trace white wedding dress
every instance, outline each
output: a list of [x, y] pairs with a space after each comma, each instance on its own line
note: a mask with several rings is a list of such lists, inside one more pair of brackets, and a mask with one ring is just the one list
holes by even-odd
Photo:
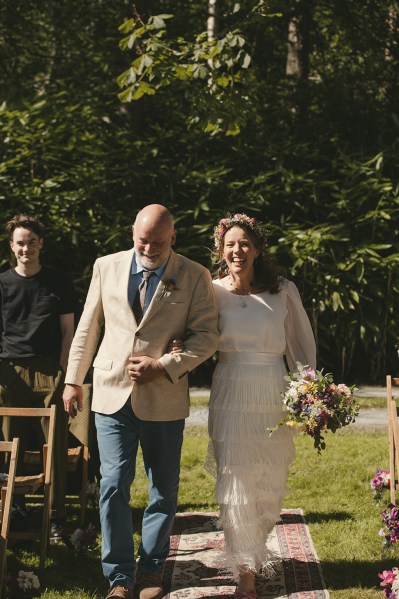
[[274, 557], [266, 548], [267, 537], [278, 520], [287, 489], [286, 484], [289, 466], [295, 455], [292, 430], [285, 425], [269, 435], [268, 429], [276, 425], [285, 414], [281, 395], [286, 385], [284, 378], [287, 372], [284, 360], [284, 354], [290, 370], [296, 370], [296, 361], [316, 367], [316, 353], [313, 333], [295, 284], [284, 279], [278, 294], [263, 293], [247, 296], [236, 295], [225, 289], [219, 279], [214, 284], [219, 310], [219, 361], [213, 376], [209, 412], [209, 431], [217, 467], [215, 495], [220, 507], [219, 527], [224, 530], [225, 542], [224, 566], [237, 578], [239, 566], [244, 565], [252, 571], [272, 574]]

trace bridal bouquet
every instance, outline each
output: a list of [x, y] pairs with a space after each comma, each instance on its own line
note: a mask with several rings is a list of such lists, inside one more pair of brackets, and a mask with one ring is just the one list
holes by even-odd
[[321, 371], [316, 371], [297, 362], [298, 371], [285, 377], [289, 384], [283, 396], [283, 401], [287, 408], [287, 414], [278, 426], [286, 424], [297, 429], [313, 438], [315, 447], [319, 454], [325, 447], [323, 433], [330, 431], [334, 433], [340, 428], [353, 422], [359, 411], [359, 407], [353, 396], [354, 387], [349, 387], [344, 384], [335, 384], [330, 373], [325, 374]]

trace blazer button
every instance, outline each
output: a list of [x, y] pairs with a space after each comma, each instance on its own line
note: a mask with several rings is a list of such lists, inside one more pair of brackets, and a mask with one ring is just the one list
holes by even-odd
[[135, 334], [135, 336], [139, 337], [141, 335], [140, 331], [137, 331]]

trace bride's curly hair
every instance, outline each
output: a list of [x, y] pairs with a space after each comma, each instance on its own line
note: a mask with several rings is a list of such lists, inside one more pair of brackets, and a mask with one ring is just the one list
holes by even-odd
[[232, 227], [236, 226], [246, 231], [249, 237], [259, 251], [259, 255], [254, 259], [254, 275], [255, 281], [262, 291], [267, 291], [273, 294], [280, 292], [280, 284], [284, 276], [284, 269], [266, 252], [267, 244], [266, 236], [267, 232], [262, 223], [253, 218], [249, 217], [244, 213], [233, 215], [229, 214], [224, 218], [220, 220], [218, 224], [214, 229], [214, 249], [212, 253], [212, 257], [216, 268], [215, 275], [220, 279], [228, 276], [229, 270], [226, 263], [223, 258], [224, 240], [225, 235]]

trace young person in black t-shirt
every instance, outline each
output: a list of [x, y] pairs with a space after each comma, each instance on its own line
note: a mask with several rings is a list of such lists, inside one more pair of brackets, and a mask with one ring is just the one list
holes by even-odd
[[[51, 516], [50, 539], [61, 540], [63, 532], [63, 521], [65, 517], [65, 491], [67, 464], [68, 420], [62, 403], [62, 392], [69, 351], [74, 331], [74, 314], [76, 307], [76, 299], [72, 282], [63, 272], [41, 265], [39, 258], [43, 243], [44, 228], [41, 221], [24, 214], [16, 216], [6, 224], [6, 230], [9, 235], [11, 249], [16, 259], [16, 267], [0, 274], [0, 404], [4, 406], [23, 407], [45, 407], [56, 404], [56, 417], [51, 496]], [[32, 421], [28, 418], [4, 419], [3, 434], [6, 439], [20, 437], [19, 472], [23, 466], [23, 455], [32, 432]]]

